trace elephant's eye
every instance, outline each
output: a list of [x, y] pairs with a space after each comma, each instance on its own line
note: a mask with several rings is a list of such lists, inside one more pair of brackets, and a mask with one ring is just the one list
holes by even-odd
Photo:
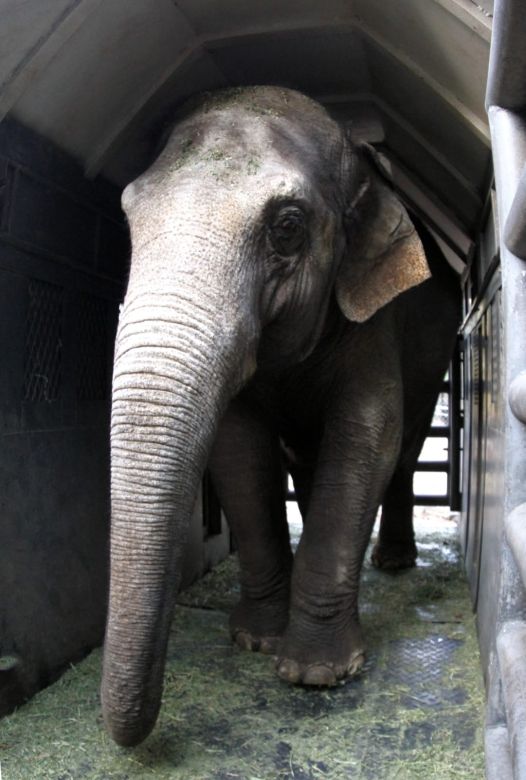
[[289, 206], [281, 210], [274, 218], [270, 225], [269, 235], [273, 248], [277, 254], [286, 257], [297, 253], [302, 248], [306, 241], [307, 235], [306, 221], [304, 213], [297, 207], [293, 206]]

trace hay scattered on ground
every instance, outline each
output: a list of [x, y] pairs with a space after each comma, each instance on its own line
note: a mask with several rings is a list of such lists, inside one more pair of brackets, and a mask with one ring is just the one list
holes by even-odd
[[0, 754], [4, 780], [43, 778], [50, 780], [141, 780], [145, 778], [197, 780], [309, 780], [349, 778], [356, 780], [477, 779], [483, 776], [482, 727], [483, 693], [474, 622], [452, 525], [445, 523], [446, 531], [425, 534], [420, 541], [420, 566], [394, 576], [365, 567], [362, 591], [362, 615], [369, 648], [367, 665], [360, 677], [325, 692], [292, 688], [276, 679], [270, 657], [243, 652], [231, 645], [226, 617], [238, 594], [237, 563], [233, 556], [182, 596], [176, 620], [176, 631], [170, 643], [163, 706], [158, 724], [152, 735], [137, 749], [125, 750], [113, 745], [102, 728], [98, 693], [101, 657], [99, 649], [13, 715], [0, 722]]

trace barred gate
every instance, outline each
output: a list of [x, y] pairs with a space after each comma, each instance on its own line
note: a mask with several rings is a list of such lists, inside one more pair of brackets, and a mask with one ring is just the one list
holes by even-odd
[[[460, 485], [461, 471], [463, 413], [461, 391], [461, 360], [462, 352], [459, 340], [439, 396], [432, 424], [422, 450], [414, 477], [415, 505], [426, 506], [448, 506], [454, 511], [459, 511], [461, 507], [461, 489]], [[436, 485], [436, 490], [429, 489], [434, 481]], [[431, 474], [435, 475], [439, 479], [429, 480]]]

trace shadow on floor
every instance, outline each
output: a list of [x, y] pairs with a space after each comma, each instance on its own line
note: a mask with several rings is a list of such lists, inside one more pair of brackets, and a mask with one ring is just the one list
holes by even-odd
[[418, 524], [419, 568], [395, 576], [375, 571], [368, 563], [364, 571], [361, 602], [362, 619], [370, 651], [364, 672], [357, 678], [329, 691], [292, 688], [276, 679], [270, 657], [243, 652], [232, 646], [228, 635], [227, 614], [237, 597], [237, 564], [234, 556], [181, 596], [174, 634], [170, 643], [162, 711], [155, 731], [142, 746], [129, 751], [113, 745], [102, 728], [98, 693], [101, 653], [97, 651], [0, 724], [0, 756], [3, 780], [47, 779], [52, 780], [138, 780], [144, 778], [199, 780], [319, 780], [323, 778], [362, 780], [445, 780], [461, 778], [480, 780], [484, 775], [482, 741], [483, 692], [474, 622], [456, 543], [456, 524], [450, 520], [437, 523], [428, 511]]

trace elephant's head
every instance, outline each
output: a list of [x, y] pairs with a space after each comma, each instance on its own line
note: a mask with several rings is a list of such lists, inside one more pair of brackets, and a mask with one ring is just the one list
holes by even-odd
[[117, 334], [112, 407], [112, 515], [110, 604], [105, 648], [102, 694], [105, 721], [115, 741], [127, 746], [141, 741], [153, 727], [160, 705], [165, 652], [189, 520], [219, 420], [230, 400], [258, 369], [270, 369], [305, 359], [319, 341], [329, 306], [338, 307], [349, 320], [363, 321], [403, 290], [422, 281], [428, 273], [420, 243], [405, 211], [375, 166], [371, 150], [356, 150], [319, 104], [291, 90], [263, 87], [229, 91], [206, 97], [180, 120], [155, 164], [123, 192], [123, 204], [131, 227], [132, 251], [131, 274]]

